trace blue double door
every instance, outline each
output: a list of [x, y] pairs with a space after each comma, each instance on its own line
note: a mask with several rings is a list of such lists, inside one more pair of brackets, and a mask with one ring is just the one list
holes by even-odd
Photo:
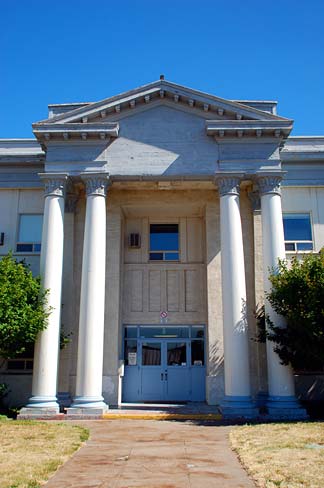
[[123, 402], [158, 402], [205, 401], [205, 368], [203, 364], [192, 365], [192, 347], [192, 343], [190, 339], [143, 339], [137, 338], [137, 354], [133, 358], [134, 364], [125, 366], [125, 372], [123, 388]]
[[162, 340], [147, 340], [139, 342], [141, 365], [140, 369], [141, 395], [144, 401], [184, 401], [189, 399], [191, 390], [190, 371], [188, 360], [190, 353], [189, 349], [190, 345], [189, 341], [182, 341], [182, 342]]

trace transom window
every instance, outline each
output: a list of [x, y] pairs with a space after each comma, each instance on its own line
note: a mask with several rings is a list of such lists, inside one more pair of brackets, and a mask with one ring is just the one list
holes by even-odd
[[285, 241], [285, 250], [289, 252], [308, 251], [313, 250], [313, 245], [311, 223], [310, 215], [308, 214], [290, 213], [292, 214], [286, 213], [283, 216], [284, 233]]
[[19, 223], [18, 238], [16, 249], [17, 252], [39, 253], [41, 249], [41, 239], [42, 231], [43, 215], [37, 214], [21, 214], [19, 219]]
[[150, 261], [179, 261], [179, 228], [178, 224], [150, 224], [150, 250], [149, 257]]

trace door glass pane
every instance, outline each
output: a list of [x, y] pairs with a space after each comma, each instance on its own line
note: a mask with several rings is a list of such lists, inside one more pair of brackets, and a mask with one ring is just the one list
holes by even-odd
[[128, 326], [126, 327], [125, 328], [125, 338], [136, 338], [137, 336], [137, 327], [134, 327]]
[[143, 338], [158, 338], [156, 339], [163, 338], [189, 338], [189, 327], [172, 327], [168, 326], [166, 327], [140, 327], [140, 337]]
[[143, 343], [142, 346], [142, 365], [145, 366], [157, 366], [161, 365], [161, 343], [155, 343], [151, 342], [153, 343]]
[[187, 365], [186, 358], [186, 343], [168, 343], [167, 346], [167, 365], [170, 366], [185, 366]]
[[203, 366], [204, 364], [204, 341], [202, 340], [193, 340], [191, 343], [191, 364], [194, 366]]
[[191, 330], [191, 337], [194, 338], [204, 338], [204, 327], [200, 326], [193, 326]]
[[124, 357], [125, 365], [128, 366], [136, 366], [137, 364], [137, 340], [125, 340]]

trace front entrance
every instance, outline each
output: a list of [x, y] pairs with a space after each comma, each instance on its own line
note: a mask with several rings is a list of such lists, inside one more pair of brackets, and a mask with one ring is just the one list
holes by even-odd
[[147, 401], [152, 402], [205, 401], [205, 383], [204, 326], [166, 326], [162, 327], [154, 326], [126, 326], [124, 333], [124, 350], [125, 370], [123, 382], [123, 402], [134, 402]]

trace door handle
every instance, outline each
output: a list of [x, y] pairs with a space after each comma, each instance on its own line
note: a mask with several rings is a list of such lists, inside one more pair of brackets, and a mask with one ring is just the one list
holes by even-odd
[[163, 373], [161, 373], [161, 381], [163, 381]]
[[165, 377], [166, 382], [168, 378], [168, 374], [166, 371], [165, 376]]

